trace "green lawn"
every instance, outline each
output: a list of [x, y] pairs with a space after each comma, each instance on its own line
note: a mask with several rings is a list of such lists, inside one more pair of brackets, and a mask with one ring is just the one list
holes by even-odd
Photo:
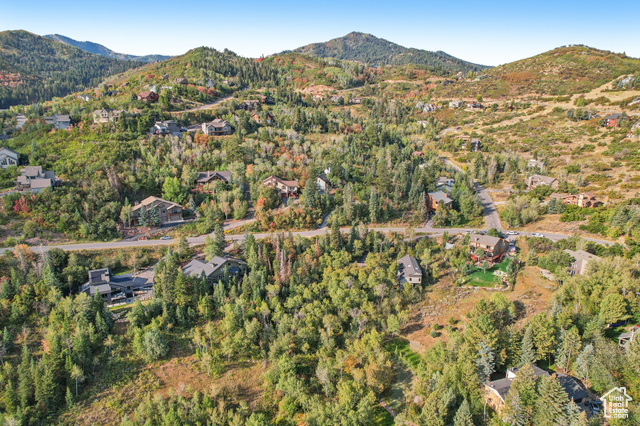
[[478, 268], [467, 277], [465, 284], [478, 287], [493, 287], [501, 282], [502, 278], [496, 275], [493, 275], [493, 272], [499, 270], [503, 272], [506, 272], [507, 267], [512, 261], [509, 257], [500, 263], [488, 269], [484, 272], [481, 268]]
[[393, 354], [396, 355], [405, 362], [408, 366], [414, 370], [417, 368], [421, 360], [420, 355], [414, 352], [409, 348], [409, 340], [399, 337], [389, 342], [386, 346], [387, 350]]

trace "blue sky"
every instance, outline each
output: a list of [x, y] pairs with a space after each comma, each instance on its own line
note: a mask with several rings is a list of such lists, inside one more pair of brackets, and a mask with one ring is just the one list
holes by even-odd
[[0, 30], [23, 29], [40, 35], [57, 33], [82, 41], [94, 41], [120, 53], [177, 55], [197, 46], [209, 46], [219, 49], [227, 48], [245, 56], [257, 57], [295, 48], [313, 42], [325, 41], [355, 31], [367, 32], [405, 46], [431, 50], [441, 50], [465, 60], [488, 65], [496, 65], [531, 56], [562, 45], [581, 44], [640, 57], [640, 27], [637, 22], [640, 11], [640, 2], [627, 2], [610, 8], [603, 2], [565, 0], [528, 2], [496, 1], [490, 3], [478, 1], [398, 1], [392, 2], [327, 0], [322, 2], [266, 1], [245, 0], [241, 2], [192, 0], [177, 1], [115, 0], [100, 2], [61, 0], [55, 2], [40, 0], [0, 1]]

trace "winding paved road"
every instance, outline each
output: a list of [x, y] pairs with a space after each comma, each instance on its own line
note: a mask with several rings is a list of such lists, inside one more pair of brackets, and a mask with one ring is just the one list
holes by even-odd
[[[176, 243], [175, 239], [161, 240], [156, 240], [119, 241], [109, 242], [83, 243], [75, 244], [43, 246], [43, 249], [59, 248], [66, 251], [111, 249], [137, 247], [168, 246]], [[486, 230], [494, 228], [504, 233], [495, 205], [488, 192], [477, 181], [474, 185], [483, 205], [485, 217]], [[473, 231], [465, 228], [433, 228], [428, 221], [425, 225], [412, 229], [417, 234], [425, 234], [431, 237], [441, 236], [446, 232], [451, 235], [456, 234], [469, 233]], [[330, 213], [324, 217], [319, 228], [314, 230], [290, 232], [293, 236], [310, 237], [319, 236], [329, 232], [327, 224]], [[229, 221], [222, 226], [226, 232], [255, 221], [255, 218], [236, 221]], [[407, 231], [407, 227], [368, 227], [371, 231], [403, 233]], [[207, 234], [186, 239], [191, 246], [204, 244]], [[571, 235], [552, 233], [541, 233], [546, 237], [554, 241], [571, 237]], [[604, 245], [614, 245], [611, 241], [582, 237], [585, 240]], [[227, 241], [241, 241], [245, 238], [243, 234], [225, 236]], [[254, 238], [263, 239], [274, 233], [253, 233]], [[446, 163], [458, 171], [463, 172], [461, 168], [445, 158]], [[526, 232], [522, 231], [517, 234], [523, 236], [533, 236], [534, 232]], [[350, 228], [341, 228], [342, 233], [348, 233]], [[9, 248], [0, 249], [0, 254], [7, 250], [13, 250]], [[280, 232], [289, 233], [289, 231], [278, 231]]]

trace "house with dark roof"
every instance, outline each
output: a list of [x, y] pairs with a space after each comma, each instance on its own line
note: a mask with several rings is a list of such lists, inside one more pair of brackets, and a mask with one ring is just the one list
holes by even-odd
[[260, 103], [260, 101], [256, 100], [244, 100], [238, 105], [238, 109], [242, 109], [248, 111], [252, 111], [257, 108]]
[[[521, 367], [511, 368], [507, 370], [507, 374], [505, 378], [492, 381], [484, 385], [485, 397], [487, 404], [497, 412], [500, 412], [504, 406], [506, 397], [517, 374]], [[535, 377], [548, 377], [549, 373], [532, 364], [533, 372]]]
[[137, 99], [140, 100], [145, 101], [150, 103], [157, 102], [159, 98], [158, 94], [152, 91], [142, 91], [144, 92], [140, 92], [137, 96]]
[[616, 127], [627, 117], [623, 114], [619, 113], [614, 113], [604, 117], [603, 121], [603, 125], [606, 127]]
[[135, 224], [139, 223], [142, 207], [145, 207], [147, 214], [152, 209], [156, 210], [160, 219], [161, 224], [173, 222], [182, 221], [183, 219], [182, 213], [183, 209], [181, 205], [157, 197], [151, 196], [143, 200], [132, 208], [132, 217]]
[[246, 273], [247, 267], [247, 263], [239, 259], [228, 257], [215, 256], [210, 261], [205, 261], [194, 259], [182, 268], [183, 273], [188, 276], [198, 278], [204, 277], [209, 282], [216, 282], [223, 278], [225, 275], [230, 277], [232, 276], [241, 277]]
[[331, 184], [325, 172], [323, 172], [317, 177], [316, 182], [318, 189], [321, 193], [327, 193], [331, 191]]
[[209, 183], [215, 181], [221, 181], [228, 184], [231, 179], [231, 171], [206, 171], [204, 172], [198, 172], [198, 176], [196, 178], [196, 185], [200, 188]]
[[118, 275], [112, 275], [109, 268], [106, 268], [88, 271], [88, 281], [79, 288], [79, 292], [85, 293], [92, 297], [99, 293], [103, 298], [107, 304], [124, 303], [129, 301], [134, 298], [136, 291], [146, 290], [150, 290], [153, 284], [151, 280], [141, 277], [134, 277], [130, 274]]
[[568, 271], [570, 275], [583, 275], [586, 273], [588, 264], [595, 261], [601, 261], [603, 258], [590, 253], [583, 250], [578, 250], [574, 251], [569, 249], [565, 249], [564, 252], [568, 254], [574, 258], [574, 262], [570, 266]]
[[[479, 262], [486, 260], [493, 264], [501, 262], [506, 255], [509, 249], [509, 243], [504, 239], [488, 235], [474, 234], [470, 236], [469, 247], [469, 256], [472, 261]], [[483, 250], [484, 254], [483, 258], [476, 255], [478, 249]]]
[[175, 120], [165, 120], [163, 121], [157, 121], [151, 129], [150, 127], [149, 133], [155, 135], [166, 135], [181, 136], [182, 132], [182, 129]]
[[218, 118], [208, 123], [203, 123], [201, 126], [203, 133], [207, 135], [217, 136], [226, 135], [232, 135], [232, 130], [231, 125], [227, 121]]
[[429, 192], [427, 195], [427, 208], [429, 212], [433, 212], [438, 210], [440, 208], [447, 208], [449, 209], [453, 207], [453, 200], [448, 197], [447, 194], [442, 191], [437, 191], [435, 192]]
[[422, 270], [417, 260], [413, 257], [406, 255], [397, 261], [398, 266], [397, 275], [397, 280], [399, 285], [404, 285], [405, 283], [414, 284], [422, 284]]
[[19, 166], [19, 154], [11, 149], [4, 147], [0, 148], [0, 168], [5, 169], [11, 166]]
[[53, 116], [44, 116], [45, 123], [51, 125], [55, 128], [59, 130], [67, 130], [71, 128], [71, 120], [69, 115], [54, 114]]
[[298, 180], [283, 180], [277, 177], [272, 175], [262, 181], [263, 185], [275, 188], [279, 191], [281, 197], [285, 198], [292, 197], [296, 197], [298, 194]]

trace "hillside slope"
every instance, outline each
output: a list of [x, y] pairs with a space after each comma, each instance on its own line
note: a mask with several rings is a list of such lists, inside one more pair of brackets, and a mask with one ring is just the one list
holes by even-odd
[[0, 109], [15, 105], [45, 101], [94, 86], [107, 77], [141, 65], [141, 63], [133, 61], [124, 61], [91, 54], [74, 47], [53, 41], [25, 31], [0, 31]]
[[458, 85], [445, 88], [440, 93], [444, 96], [474, 96], [481, 94], [486, 97], [495, 97], [516, 96], [528, 94], [562, 96], [588, 92], [620, 76], [640, 72], [640, 60], [625, 55], [583, 46], [570, 46], [557, 48], [535, 56], [499, 66], [486, 71], [484, 76], [477, 81], [469, 82], [464, 86]]
[[78, 41], [60, 34], [51, 34], [45, 35], [43, 37], [68, 45], [76, 47], [86, 52], [117, 59], [143, 62], [147, 63], [165, 60], [171, 58], [171, 56], [161, 55], [149, 55], [139, 56], [120, 53], [115, 52], [108, 48], [100, 44], [88, 41]]
[[383, 65], [399, 65], [414, 64], [425, 65], [436, 70], [452, 72], [486, 69], [486, 66], [471, 63], [454, 57], [442, 51], [435, 52], [405, 47], [366, 33], [352, 32], [343, 37], [338, 38], [322, 43], [314, 43], [295, 49], [294, 52], [320, 57], [334, 58]]

